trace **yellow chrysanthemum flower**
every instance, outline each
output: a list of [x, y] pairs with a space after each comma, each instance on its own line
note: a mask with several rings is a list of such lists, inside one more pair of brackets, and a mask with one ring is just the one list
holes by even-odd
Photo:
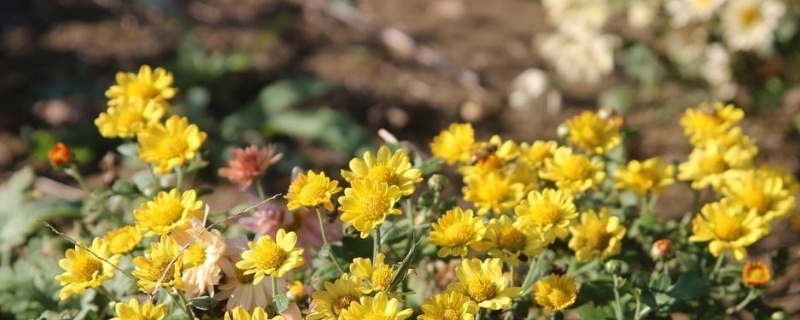
[[132, 298], [127, 304], [120, 302], [116, 303], [115, 308], [117, 316], [116, 318], [112, 318], [111, 320], [161, 320], [165, 318], [169, 307], [165, 304], [154, 305], [152, 302], [147, 302], [141, 305], [136, 299]]
[[294, 211], [302, 207], [313, 208], [317, 207], [321, 205], [329, 211], [333, 211], [334, 207], [331, 199], [333, 195], [341, 192], [342, 188], [338, 186], [338, 181], [333, 180], [326, 176], [324, 172], [316, 173], [310, 170], [306, 174], [300, 173], [298, 177], [291, 183], [288, 194], [284, 197], [289, 200], [287, 207], [290, 211]]
[[374, 297], [362, 296], [359, 301], [354, 301], [347, 309], [342, 312], [341, 320], [403, 320], [408, 318], [413, 314], [413, 310], [409, 308], [401, 310], [402, 306], [400, 301], [394, 298], [390, 298], [385, 292], [379, 292]]
[[575, 251], [577, 261], [582, 262], [588, 262], [595, 257], [603, 259], [619, 254], [622, 242], [626, 232], [626, 228], [620, 223], [619, 217], [609, 215], [606, 209], [603, 208], [597, 213], [593, 210], [582, 213], [580, 218], [581, 224], [569, 227], [572, 237], [568, 244], [569, 248]]
[[774, 219], [783, 219], [789, 217], [795, 207], [795, 198], [785, 187], [781, 178], [772, 174], [771, 172], [760, 170], [729, 170], [725, 175], [725, 179], [722, 189], [722, 194], [726, 197], [737, 203], [742, 205], [746, 210], [755, 209], [758, 215], [762, 217], [767, 221]]
[[473, 127], [470, 123], [458, 124], [450, 124], [448, 129], [443, 131], [438, 135], [434, 137], [430, 145], [431, 152], [435, 156], [445, 159], [447, 163], [451, 165], [457, 162], [464, 163], [469, 163], [471, 159], [473, 151], [475, 147], [475, 140]]
[[479, 309], [478, 305], [468, 297], [458, 292], [450, 292], [436, 295], [428, 298], [421, 308], [423, 312], [416, 320], [473, 320]]
[[519, 265], [519, 256], [524, 255], [530, 257], [536, 256], [543, 251], [546, 246], [541, 237], [538, 233], [521, 219], [514, 221], [506, 215], [503, 215], [498, 218], [492, 219], [487, 226], [487, 230], [483, 246], [490, 249], [488, 252], [491, 257], [504, 259], [502, 260], [515, 267]]
[[280, 315], [270, 318], [267, 312], [261, 307], [256, 307], [251, 314], [244, 307], [238, 306], [235, 308], [225, 313], [224, 320], [284, 320], [284, 317]]
[[125, 226], [118, 229], [108, 231], [104, 237], [104, 239], [113, 254], [124, 254], [133, 250], [142, 240], [142, 232], [134, 226]]
[[385, 263], [385, 257], [383, 253], [378, 253], [374, 265], [370, 258], [355, 258], [350, 266], [351, 274], [362, 281], [366, 280], [369, 284], [369, 286], [364, 288], [365, 293], [383, 291], [388, 290], [389, 286], [396, 271], [394, 267]]
[[[102, 238], [94, 238], [88, 251], [82, 247], [76, 245], [74, 249], [68, 249], [65, 253], [65, 258], [59, 260], [58, 264], [65, 272], [55, 277], [60, 283], [62, 287], [59, 294], [60, 300], [66, 300], [74, 294], [81, 294], [88, 288], [96, 288], [101, 286], [103, 281], [114, 278], [115, 265], [118, 265], [121, 256], [117, 254], [112, 253], [107, 243]], [[106, 260], [107, 261], [100, 260], [97, 256]]]
[[173, 80], [173, 75], [162, 68], [157, 68], [153, 71], [147, 64], [140, 67], [138, 74], [119, 72], [116, 75], [116, 84], [111, 86], [105, 93], [105, 96], [110, 99], [109, 105], [114, 106], [120, 103], [120, 98], [125, 97], [138, 97], [145, 101], [152, 100], [161, 105], [166, 105], [166, 101], [172, 98], [176, 93], [176, 89], [171, 87]]
[[534, 286], [534, 298], [537, 303], [544, 308], [545, 311], [551, 313], [563, 310], [572, 305], [576, 300], [578, 288], [575, 282], [570, 278], [565, 275], [550, 274], [547, 278], [539, 279]]
[[351, 303], [359, 301], [362, 294], [361, 286], [354, 277], [344, 274], [333, 282], [324, 282], [324, 290], [312, 292], [312, 297], [311, 312], [306, 319], [310, 320], [338, 320], [342, 315], [342, 311], [348, 309]]
[[534, 141], [532, 144], [522, 143], [520, 147], [520, 158], [532, 167], [536, 169], [543, 167], [546, 160], [553, 157], [558, 147], [557, 142], [553, 141]]
[[742, 279], [745, 285], [749, 287], [760, 288], [767, 284], [771, 279], [771, 273], [769, 267], [765, 263], [758, 261], [748, 261], [745, 265], [742, 270]]
[[492, 212], [498, 215], [505, 213], [510, 210], [520, 202], [524, 196], [524, 184], [520, 183], [512, 183], [511, 177], [504, 177], [496, 173], [490, 173], [486, 175], [471, 175], [464, 177], [465, 186], [461, 189], [464, 196], [464, 200], [473, 202], [478, 209], [478, 214], [485, 214], [488, 212]]
[[265, 276], [270, 276], [276, 278], [280, 278], [290, 271], [303, 265], [305, 261], [302, 255], [305, 249], [295, 247], [297, 240], [297, 235], [293, 232], [287, 232], [283, 229], [279, 229], [274, 240], [269, 236], [265, 235], [261, 236], [257, 242], [250, 241], [248, 244], [249, 249], [241, 253], [242, 260], [236, 263], [236, 267], [244, 271], [244, 275], [254, 274], [253, 284], [259, 284]]
[[735, 258], [741, 260], [747, 256], [746, 248], [754, 243], [769, 233], [769, 225], [753, 210], [747, 210], [739, 204], [734, 203], [724, 197], [721, 201], [707, 204], [702, 208], [700, 213], [692, 221], [693, 234], [688, 240], [692, 242], [710, 242], [708, 248], [712, 255], [716, 257], [725, 252], [732, 251]]
[[480, 251], [480, 243], [485, 234], [486, 230], [481, 217], [475, 215], [471, 209], [463, 210], [458, 207], [449, 210], [436, 221], [432, 223], [432, 230], [430, 233], [430, 243], [440, 247], [438, 253], [438, 257], [457, 256], [461, 257], [465, 256], [470, 248]]
[[422, 181], [421, 173], [420, 169], [412, 168], [409, 159], [404, 150], [400, 149], [396, 151], [392, 154], [390, 150], [386, 145], [379, 148], [376, 156], [369, 152], [365, 152], [363, 159], [355, 158], [350, 161], [349, 166], [352, 171], [342, 170], [341, 175], [351, 184], [353, 180], [364, 179], [370, 179], [375, 181], [384, 182], [391, 186], [397, 186], [403, 196], [411, 195], [414, 191], [416, 183]]
[[717, 190], [721, 188], [724, 178], [724, 174], [727, 170], [744, 169], [750, 168], [753, 159], [757, 153], [757, 147], [739, 130], [733, 130], [721, 138], [718, 138], [708, 141], [702, 146], [695, 147], [686, 162], [679, 164], [678, 169], [678, 179], [684, 181], [692, 181], [691, 187], [698, 190], [710, 186]]
[[177, 189], [173, 189], [168, 192], [159, 192], [154, 199], [143, 204], [133, 212], [137, 227], [147, 232], [145, 236], [160, 235], [164, 235], [169, 233], [175, 229], [187, 229], [191, 226], [192, 219], [203, 220], [204, 213], [203, 211], [204, 203], [198, 200], [194, 190], [189, 190], [182, 193]]
[[776, 166], [765, 164], [758, 169], [766, 174], [779, 177], [781, 179], [784, 186], [791, 194], [795, 194], [800, 193], [800, 184], [792, 173], [787, 171], [784, 167]]
[[182, 280], [183, 260], [179, 256], [180, 252], [180, 248], [171, 236], [162, 235], [159, 242], [152, 242], [144, 257], [140, 256], [133, 259], [135, 267], [133, 274], [138, 279], [137, 283], [141, 291], [148, 294], [153, 293], [158, 285], [165, 288], [170, 289], [175, 288], [180, 290], [183, 286]]
[[554, 181], [559, 189], [572, 194], [576, 194], [597, 186], [604, 180], [606, 175], [603, 170], [604, 166], [603, 162], [590, 159], [587, 155], [574, 154], [570, 148], [562, 147], [557, 149], [553, 157], [545, 161], [545, 167], [540, 173], [540, 177], [545, 180]]
[[100, 114], [94, 122], [98, 128], [101, 136], [108, 138], [131, 138], [135, 136], [149, 125], [159, 122], [167, 111], [167, 106], [158, 104], [155, 100], [144, 100], [139, 97], [134, 96], [132, 97], [120, 97], [116, 105], [108, 108], [105, 112]]
[[649, 193], [656, 194], [662, 193], [663, 189], [673, 183], [674, 165], [662, 165], [660, 158], [654, 157], [641, 162], [634, 160], [630, 161], [626, 166], [620, 166], [614, 174], [615, 184], [615, 188], [619, 189], [630, 190], [640, 196], [643, 196]]
[[540, 234], [545, 243], [551, 243], [557, 238], [565, 238], [568, 234], [568, 228], [578, 216], [572, 197], [568, 194], [560, 190], [546, 189], [543, 192], [535, 191], [530, 192], [525, 200], [519, 205], [515, 207], [515, 213], [517, 217], [522, 223], [530, 225], [536, 232]]
[[453, 291], [466, 295], [481, 307], [493, 310], [505, 309], [510, 307], [512, 298], [519, 296], [522, 291], [520, 287], [509, 287], [508, 279], [503, 276], [502, 267], [502, 260], [494, 258], [482, 261], [479, 259], [465, 259], [455, 269], [458, 282], [448, 284], [447, 291]]
[[205, 132], [201, 132], [197, 126], [193, 124], [190, 125], [187, 118], [174, 115], [163, 124], [157, 122], [148, 124], [148, 126], [138, 134], [139, 150], [139, 157], [144, 161], [154, 165], [154, 172], [158, 174], [165, 174], [170, 172], [177, 166], [181, 166], [189, 160], [194, 159], [208, 136]]
[[721, 103], [714, 103], [712, 107], [711, 103], [703, 102], [695, 108], [688, 108], [680, 120], [680, 125], [683, 127], [685, 135], [689, 137], [692, 144], [697, 145], [701, 145], [724, 134], [744, 118], [744, 112], [733, 105], [725, 105]]
[[597, 113], [586, 110], [566, 122], [566, 127], [569, 129], [568, 140], [572, 143], [588, 153], [598, 155], [604, 155], [621, 143], [621, 139], [617, 122], [601, 118]]
[[338, 199], [340, 205], [339, 209], [342, 213], [340, 219], [347, 224], [352, 224], [356, 230], [360, 231], [361, 238], [366, 238], [372, 230], [382, 224], [389, 215], [400, 215], [401, 211], [394, 207], [396, 202], [400, 200], [401, 195], [398, 186], [389, 186], [384, 182], [380, 182], [369, 179], [364, 180], [356, 180], [352, 182], [352, 188], [348, 188], [343, 192], [346, 194]]

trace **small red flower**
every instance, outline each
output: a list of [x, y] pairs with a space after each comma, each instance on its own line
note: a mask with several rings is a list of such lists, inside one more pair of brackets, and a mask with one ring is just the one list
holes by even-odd
[[276, 154], [274, 146], [270, 145], [259, 149], [255, 146], [251, 146], [245, 149], [232, 149], [230, 152], [232, 157], [228, 162], [228, 167], [219, 169], [218, 174], [243, 190], [249, 187], [256, 179], [264, 174], [271, 164], [277, 163], [284, 155], [280, 153]]
[[661, 239], [654, 242], [651, 248], [651, 256], [656, 259], [663, 258], [671, 254], [672, 249], [672, 245], [670, 241], [666, 239]]
[[70, 150], [66, 144], [59, 142], [52, 147], [48, 152], [48, 158], [52, 165], [57, 166], [62, 166], [68, 164], [72, 159], [72, 154]]

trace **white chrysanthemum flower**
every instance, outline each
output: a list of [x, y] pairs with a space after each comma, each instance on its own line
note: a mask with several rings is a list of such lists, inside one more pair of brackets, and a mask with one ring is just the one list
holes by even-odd
[[531, 108], [545, 92], [548, 88], [548, 81], [546, 73], [540, 69], [532, 68], [521, 73], [512, 83], [512, 91], [509, 95], [509, 105], [513, 108]]
[[610, 13], [609, 5], [607, 0], [543, 0], [543, 4], [547, 11], [549, 21], [563, 33], [576, 33], [593, 32], [599, 30], [605, 24], [609, 17]]
[[632, 1], [628, 7], [627, 16], [628, 24], [633, 28], [644, 28], [650, 25], [655, 19], [659, 10], [659, 2], [651, 0], [641, 0], [637, 1]]
[[752, 50], [759, 50], [771, 45], [774, 37], [774, 32], [778, 24], [778, 20], [785, 14], [786, 10], [785, 6], [780, 0], [733, 0], [725, 7], [721, 18], [723, 29], [723, 34], [729, 47], [735, 50], [747, 51]]
[[671, 17], [671, 21], [674, 26], [683, 26], [696, 21], [702, 22], [710, 20], [717, 9], [721, 7], [725, 0], [670, 0], [666, 2], [665, 6]]
[[726, 48], [721, 43], [711, 43], [707, 49], [705, 62], [701, 68], [701, 74], [703, 77], [715, 91], [716, 98], [723, 100], [729, 100], [736, 94], [737, 86], [733, 80], [730, 62], [730, 56]]
[[619, 41], [617, 37], [607, 34], [586, 33], [576, 34], [555, 33], [541, 36], [537, 41], [542, 57], [554, 66], [558, 74], [566, 81], [572, 83], [588, 83], [593, 84], [599, 82], [602, 77], [612, 72], [614, 65], [613, 52]]

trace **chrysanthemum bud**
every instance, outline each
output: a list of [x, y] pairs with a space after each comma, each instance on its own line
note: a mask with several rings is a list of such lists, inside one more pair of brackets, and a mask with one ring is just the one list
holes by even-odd
[[622, 270], [623, 269], [622, 262], [618, 260], [608, 260], [604, 265], [606, 272], [613, 274], [619, 274]]
[[784, 320], [789, 319], [789, 317], [785, 312], [781, 311], [777, 311], [773, 313], [772, 312], [770, 319], [773, 320]]
[[72, 161], [72, 154], [70, 150], [66, 144], [59, 142], [52, 147], [48, 152], [48, 158], [52, 165], [58, 167], [63, 166], [67, 164]]
[[432, 190], [438, 192], [440, 192], [448, 188], [449, 183], [448, 179], [444, 176], [440, 174], [433, 174], [428, 180], [428, 187]]
[[558, 126], [556, 131], [558, 139], [562, 139], [566, 138], [569, 134], [569, 129], [567, 125], [566, 124], [562, 124]]
[[764, 286], [770, 281], [771, 277], [771, 273], [769, 267], [765, 263], [756, 261], [748, 261], [745, 265], [742, 270], [742, 277], [743, 281], [746, 286], [751, 287], [759, 288]]
[[660, 259], [670, 255], [672, 250], [672, 246], [671, 242], [667, 239], [661, 239], [654, 242], [651, 248], [650, 255], [655, 259]]

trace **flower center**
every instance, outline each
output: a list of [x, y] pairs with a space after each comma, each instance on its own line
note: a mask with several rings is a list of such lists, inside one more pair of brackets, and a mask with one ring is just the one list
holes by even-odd
[[156, 280], [161, 279], [162, 275], [164, 278], [161, 285], [166, 284], [174, 280], [174, 272], [175, 265], [174, 263], [170, 264], [172, 261], [173, 257], [168, 255], [158, 255], [151, 258], [151, 264], [149, 277]]
[[755, 191], [745, 193], [743, 201], [746, 207], [750, 209], [756, 209], [758, 213], [762, 214], [766, 212], [770, 205], [770, 200], [763, 192]]
[[715, 234], [718, 239], [725, 241], [733, 241], [741, 237], [744, 232], [740, 221], [734, 217], [726, 216], [719, 216], [714, 223], [714, 228]]
[[126, 87], [126, 95], [131, 96], [137, 96], [142, 98], [146, 100], [151, 99], [156, 97], [158, 93], [155, 87], [151, 84], [146, 81], [139, 80], [135, 80], [128, 83]]
[[533, 214], [530, 216], [534, 222], [541, 226], [545, 226], [555, 224], [560, 218], [560, 207], [553, 203], [548, 201], [541, 204], [533, 210]]
[[380, 195], [371, 195], [364, 198], [363, 207], [365, 216], [368, 220], [377, 221], [384, 219], [386, 215], [387, 211], [389, 211], [390, 207], [389, 201], [384, 196]]
[[580, 135], [582, 139], [587, 145], [594, 146], [600, 145], [600, 137], [594, 127], [589, 125], [583, 127], [580, 131]]
[[460, 314], [455, 310], [451, 308], [450, 308], [443, 310], [439, 316], [442, 320], [459, 320], [460, 318]]
[[256, 259], [259, 269], [265, 270], [276, 269], [285, 261], [286, 257], [286, 252], [273, 241], [268, 241], [261, 246], [255, 251], [256, 255]]
[[395, 171], [390, 167], [384, 164], [379, 164], [369, 169], [368, 176], [376, 181], [380, 182], [384, 182], [391, 186], [392, 185], [397, 185], [397, 177]]
[[183, 215], [184, 209], [179, 199], [168, 197], [164, 197], [152, 210], [152, 214], [150, 216], [157, 226], [169, 226], [179, 221]]
[[467, 280], [467, 284], [466, 288], [467, 294], [471, 299], [477, 302], [480, 302], [488, 300], [494, 297], [496, 293], [496, 288], [493, 282], [483, 277], [479, 276]]
[[548, 298], [552, 304], [558, 308], [561, 308], [569, 303], [572, 297], [568, 293], [561, 290], [557, 288], [553, 288], [553, 290], [548, 294]]
[[102, 269], [102, 262], [95, 258], [88, 256], [77, 257], [74, 261], [73, 259], [72, 272], [74, 276], [82, 281], [89, 281], [93, 279]]
[[465, 245], [472, 239], [473, 233], [473, 229], [469, 223], [464, 221], [458, 221], [448, 227], [445, 231], [445, 235], [447, 240], [449, 240], [452, 245], [456, 246], [461, 245]]
[[761, 268], [755, 267], [757, 268], [752, 268], [749, 270], [748, 277], [747, 281], [748, 280], [752, 282], [757, 282], [764, 281], [767, 277], [766, 278], [766, 274]]
[[324, 185], [319, 183], [308, 183], [300, 190], [299, 198], [305, 201], [311, 201], [313, 202], [325, 198], [326, 192], [327, 191]]
[[335, 299], [332, 304], [332, 310], [334, 314], [338, 317], [341, 313], [341, 311], [347, 309], [352, 302], [356, 300], [354, 297], [350, 296], [342, 296]]
[[581, 156], [571, 156], [565, 160], [562, 165], [562, 172], [565, 177], [570, 180], [582, 180], [587, 178], [589, 174], [590, 168], [590, 164], [589, 160]]
[[720, 173], [726, 170], [727, 166], [724, 160], [720, 155], [715, 154], [713, 155], [708, 155], [702, 158], [700, 162], [700, 168], [704, 171], [708, 173]]
[[192, 244], [184, 253], [184, 261], [187, 267], [192, 267], [204, 264], [205, 258], [205, 247], [200, 244]]
[[603, 226], [597, 225], [589, 227], [585, 231], [585, 243], [587, 247], [602, 251], [607, 248], [611, 239], [611, 234], [605, 232]]
[[157, 149], [160, 155], [165, 158], [174, 158], [179, 156], [185, 152], [189, 148], [186, 140], [182, 134], [168, 133], [170, 134], [162, 136], [158, 144]]
[[746, 27], [750, 27], [762, 20], [762, 17], [759, 5], [755, 4], [741, 11], [739, 16], [739, 20], [742, 26]]
[[508, 189], [509, 187], [507, 183], [501, 179], [496, 178], [491, 180], [491, 178], [483, 181], [483, 183], [479, 185], [480, 191], [478, 195], [485, 201], [493, 202], [494, 201], [500, 201], [506, 198], [508, 194]]
[[254, 275], [253, 273], [245, 275], [243, 270], [239, 268], [234, 266], [236, 270], [236, 276], [238, 281], [242, 284], [252, 284], [254, 280]]
[[125, 108], [120, 112], [118, 119], [118, 124], [120, 127], [129, 128], [135, 123], [140, 122], [144, 122], [144, 117], [141, 111], [133, 107]]
[[499, 234], [497, 239], [499, 247], [510, 252], [519, 252], [523, 250], [525, 246], [526, 242], [526, 238], [523, 232], [517, 229], [512, 226], [504, 226], [501, 230]]
[[385, 265], [379, 267], [374, 270], [371, 276], [370, 282], [373, 288], [381, 288], [386, 289], [390, 284], [394, 271], [392, 267], [386, 266]]

